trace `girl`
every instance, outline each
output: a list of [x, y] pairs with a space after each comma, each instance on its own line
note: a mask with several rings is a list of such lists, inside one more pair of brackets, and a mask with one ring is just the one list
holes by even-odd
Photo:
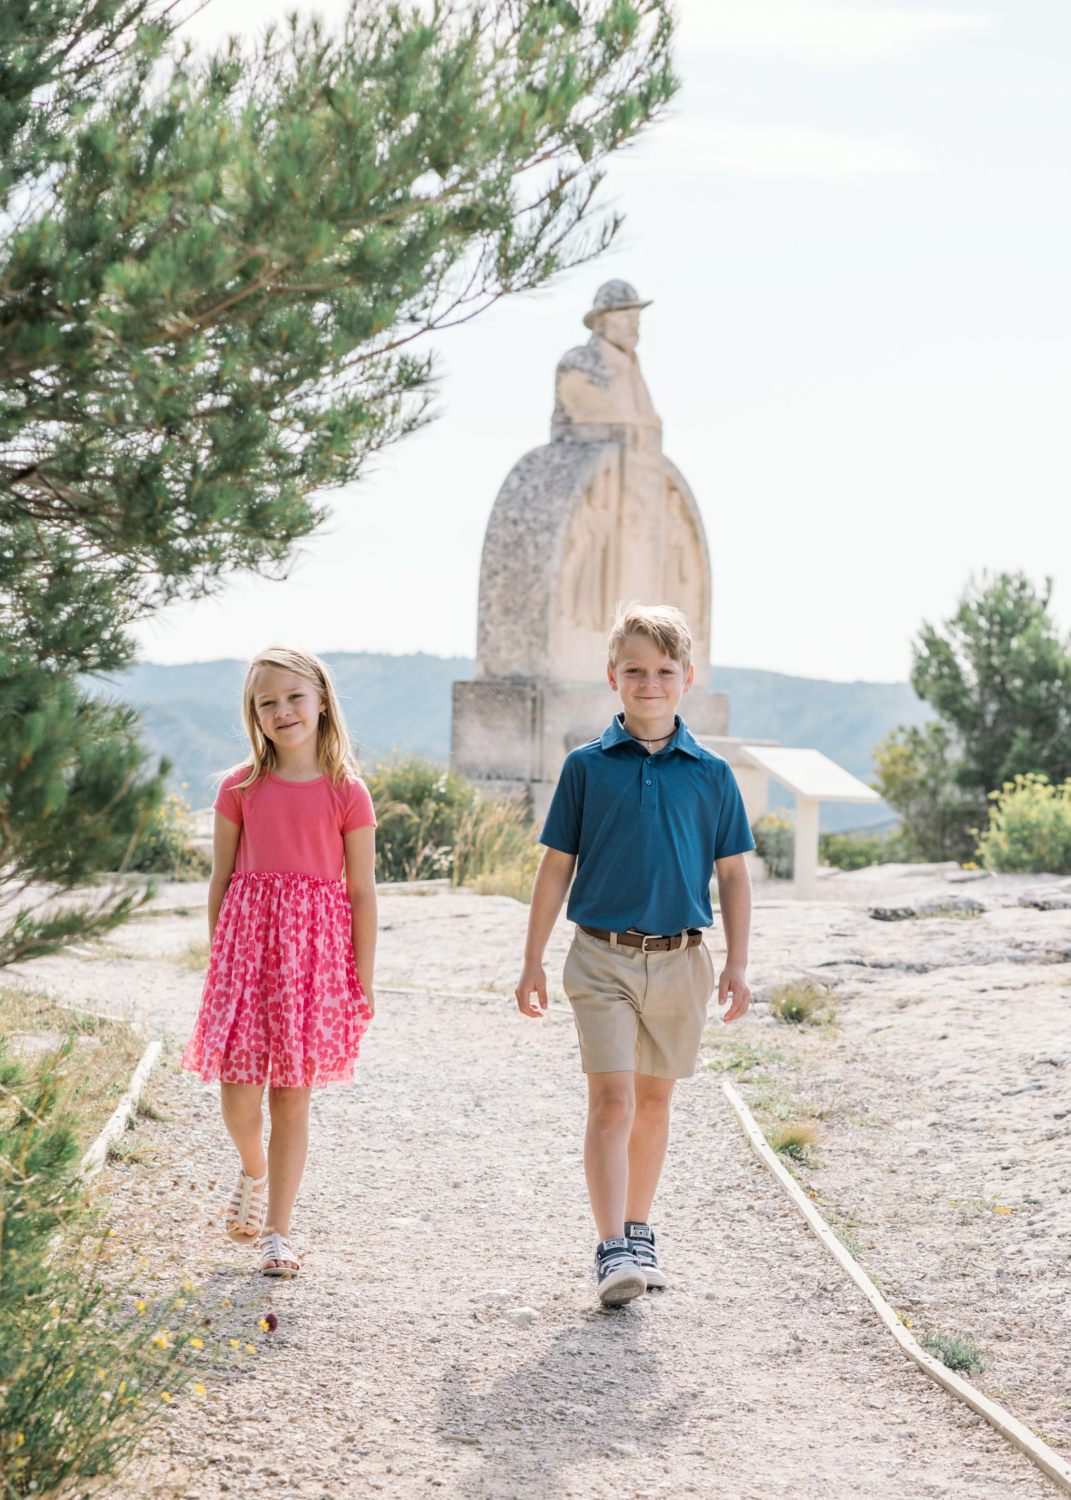
[[[359, 777], [335, 692], [323, 663], [309, 652], [275, 646], [254, 658], [245, 677], [241, 714], [252, 746], [247, 759], [223, 779], [215, 803], [214, 853], [208, 903], [211, 956], [198, 1018], [181, 1064], [208, 1082], [220, 1079], [223, 1121], [241, 1157], [241, 1172], [225, 1213], [225, 1233], [236, 1243], [260, 1242], [261, 1270], [268, 1276], [295, 1276], [301, 1268], [286, 1236], [307, 1153], [310, 1089], [351, 1080], [361, 1038], [374, 1014], [373, 971], [377, 929], [374, 814], [369, 792]], [[263, 1143], [262, 1096], [267, 1083], [271, 1128], [266, 1156]]]

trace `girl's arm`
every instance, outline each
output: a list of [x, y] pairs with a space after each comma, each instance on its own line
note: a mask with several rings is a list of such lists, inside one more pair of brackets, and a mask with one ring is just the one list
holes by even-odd
[[213, 938], [222, 904], [234, 872], [241, 832], [241, 827], [217, 812], [214, 819], [213, 862], [208, 895], [208, 914], [210, 942]]
[[375, 828], [367, 826], [344, 833], [346, 884], [353, 915], [353, 947], [356, 966], [371, 1014], [375, 1014], [373, 986], [378, 920], [375, 874]]

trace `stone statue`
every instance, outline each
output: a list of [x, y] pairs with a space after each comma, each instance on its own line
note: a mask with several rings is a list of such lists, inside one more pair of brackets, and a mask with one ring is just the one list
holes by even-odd
[[556, 374], [555, 405], [551, 430], [552, 441], [620, 441], [624, 429], [634, 429], [637, 436], [657, 435], [659, 447], [662, 423], [655, 411], [635, 353], [639, 338], [639, 313], [651, 303], [640, 300], [629, 283], [619, 280], [606, 283], [597, 292], [594, 305], [583, 321], [593, 332], [588, 343], [570, 350], [559, 363]]
[[708, 693], [711, 574], [703, 522], [684, 477], [662, 453], [662, 426], [640, 369], [637, 353], [640, 313], [648, 305], [627, 282], [615, 279], [600, 287], [584, 320], [592, 338], [565, 354], [557, 367], [550, 443], [525, 455], [506, 478], [489, 518], [481, 564], [475, 682], [455, 683], [452, 755], [457, 767], [473, 779], [528, 786], [538, 815], [548, 803], [566, 752], [604, 729], [616, 702], [605, 680], [605, 640], [618, 600], [673, 604], [684, 611], [693, 633], [696, 684], [687, 701], [687, 719], [694, 733], [725, 736], [728, 726], [727, 696]]

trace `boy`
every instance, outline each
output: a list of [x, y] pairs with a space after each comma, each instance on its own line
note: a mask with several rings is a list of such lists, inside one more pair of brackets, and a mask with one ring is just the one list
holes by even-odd
[[696, 743], [675, 709], [693, 682], [690, 633], [682, 613], [672, 607], [631, 605], [620, 610], [608, 640], [608, 679], [623, 705], [603, 735], [567, 755], [540, 839], [546, 847], [534, 882], [523, 970], [515, 993], [522, 1015], [541, 1017], [548, 1003], [542, 954], [568, 891], [568, 917], [578, 924], [564, 970], [564, 986], [574, 1011], [589, 1099], [584, 1155], [588, 1193], [599, 1236], [596, 1267], [599, 1301], [617, 1306], [666, 1283], [648, 1219], [668, 1145], [670, 1101], [675, 1079], [693, 1076], [715, 977], [700, 929], [713, 924], [708, 885], [715, 870], [728, 957], [717, 984], [719, 1004], [732, 997], [724, 1022], [745, 1014], [750, 998], [746, 975], [752, 888], [742, 855], [754, 847], [740, 792], [727, 762]]

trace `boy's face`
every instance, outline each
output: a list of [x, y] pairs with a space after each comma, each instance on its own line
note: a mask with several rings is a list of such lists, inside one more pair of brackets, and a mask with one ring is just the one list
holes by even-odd
[[619, 692], [628, 718], [640, 722], [659, 722], [673, 715], [681, 698], [692, 687], [694, 667], [690, 666], [685, 670], [680, 662], [662, 654], [658, 646], [646, 636], [635, 635], [626, 638], [618, 654], [616, 665], [607, 669], [610, 686]]

